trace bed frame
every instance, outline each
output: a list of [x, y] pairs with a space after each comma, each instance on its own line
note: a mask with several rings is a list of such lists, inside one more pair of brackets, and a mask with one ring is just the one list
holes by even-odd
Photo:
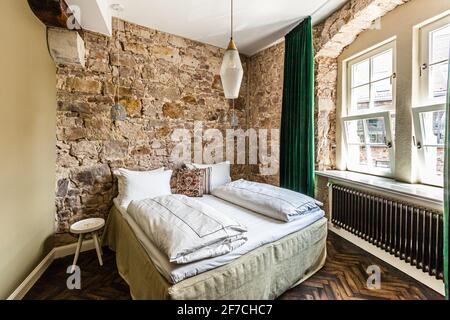
[[116, 261], [119, 273], [128, 284], [132, 298], [138, 300], [193, 300], [202, 299], [206, 300], [261, 299], [275, 299], [289, 289], [304, 281], [321, 269], [325, 262], [326, 254], [327, 219], [323, 218], [307, 227], [272, 243], [267, 244], [252, 251], [225, 265], [184, 280], [176, 284], [171, 284], [160, 274], [127, 222], [118, 209], [114, 207], [110, 211], [103, 238], [103, 243], [116, 252]]

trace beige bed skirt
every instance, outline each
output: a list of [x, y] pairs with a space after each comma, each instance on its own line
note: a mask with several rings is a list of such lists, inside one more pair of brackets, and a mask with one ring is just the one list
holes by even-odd
[[326, 252], [327, 220], [323, 218], [304, 229], [283, 238], [275, 242], [265, 245], [246, 254], [228, 264], [184, 280], [174, 285], [169, 283], [158, 271], [129, 225], [117, 209], [113, 207], [110, 213], [103, 238], [103, 243], [116, 252], [116, 260], [119, 273], [129, 286], [132, 298], [140, 300], [164, 300], [168, 299], [181, 300], [205, 299], [210, 300], [255, 299], [274, 299], [292, 287], [307, 279], [321, 268], [325, 264]]

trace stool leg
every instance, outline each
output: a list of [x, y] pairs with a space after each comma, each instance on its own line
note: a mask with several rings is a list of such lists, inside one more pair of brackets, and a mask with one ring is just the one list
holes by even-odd
[[97, 254], [100, 266], [103, 266], [102, 255], [101, 249], [99, 243], [98, 237], [96, 232], [93, 233], [93, 238]]
[[83, 240], [84, 236], [84, 234], [80, 234], [79, 237], [76, 250], [75, 255], [72, 266], [71, 272], [72, 274], [75, 270], [75, 267], [80, 253]]

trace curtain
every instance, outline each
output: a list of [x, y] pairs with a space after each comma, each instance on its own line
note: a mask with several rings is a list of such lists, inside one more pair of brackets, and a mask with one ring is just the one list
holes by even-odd
[[444, 164], [445, 162], [444, 173], [444, 271], [446, 298], [449, 299], [449, 276], [448, 261], [449, 257], [448, 253], [449, 239], [449, 221], [450, 199], [450, 181], [449, 183], [450, 175], [450, 145], [449, 147], [450, 139], [450, 63], [449, 61], [448, 76], [447, 96], [446, 115], [445, 142], [445, 157]]
[[309, 195], [314, 197], [314, 51], [313, 47], [311, 17], [308, 17], [302, 22], [285, 37], [285, 51], [284, 82], [280, 145], [280, 183], [281, 187], [289, 189]]

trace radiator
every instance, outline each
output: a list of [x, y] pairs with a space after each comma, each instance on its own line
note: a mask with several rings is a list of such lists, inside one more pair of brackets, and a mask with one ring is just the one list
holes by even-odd
[[443, 217], [441, 213], [403, 202], [398, 201], [381, 196], [334, 184], [331, 184], [332, 223], [369, 242], [404, 261], [439, 279], [443, 279]]

